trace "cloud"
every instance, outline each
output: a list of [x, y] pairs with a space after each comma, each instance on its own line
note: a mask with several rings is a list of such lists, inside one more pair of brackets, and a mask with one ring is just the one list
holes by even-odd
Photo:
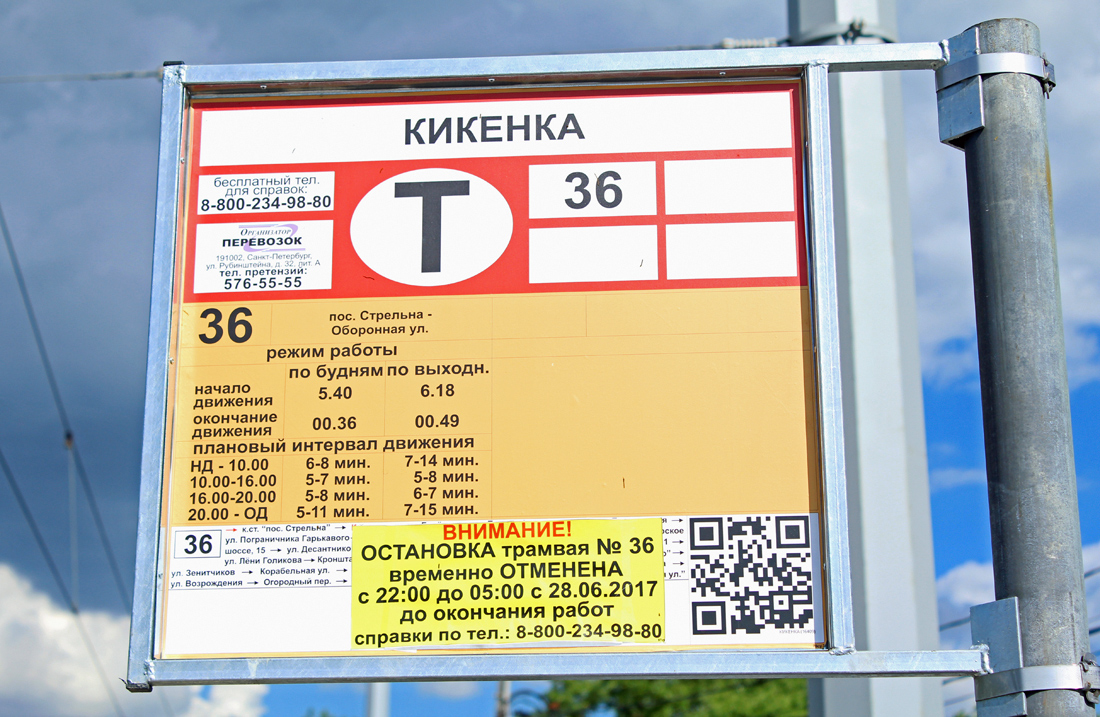
[[967, 561], [951, 570], [936, 580], [936, 585], [939, 608], [939, 616], [942, 623], [968, 616], [970, 607], [974, 605], [994, 601], [994, 584], [992, 564]]
[[933, 492], [949, 489], [965, 485], [982, 484], [986, 483], [986, 472], [984, 468], [973, 468], [969, 469], [959, 468], [943, 468], [939, 469], [933, 469], [930, 473], [931, 488]]
[[213, 686], [205, 690], [196, 689], [191, 692], [191, 701], [182, 717], [250, 717], [262, 715], [267, 711], [262, 702], [269, 690], [268, 685], [233, 685], [231, 686]]
[[[34, 587], [7, 564], [0, 564], [0, 646], [0, 714], [20, 714], [24, 717], [106, 717], [116, 713], [79, 633], [72, 614]], [[260, 717], [265, 711], [262, 701], [268, 690], [266, 685], [211, 687], [156, 688], [153, 694], [129, 694], [120, 681], [125, 672], [129, 626], [128, 618], [90, 610], [81, 616], [111, 686], [112, 693], [129, 717], [164, 717], [166, 700], [173, 715], [185, 717]]]
[[416, 683], [417, 690], [424, 694], [443, 699], [457, 701], [470, 699], [480, 694], [483, 682], [456, 681], [432, 682]]

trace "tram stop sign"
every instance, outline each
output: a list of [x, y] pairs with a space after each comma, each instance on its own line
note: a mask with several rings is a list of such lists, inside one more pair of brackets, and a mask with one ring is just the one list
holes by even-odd
[[173, 665], [191, 680], [223, 678], [226, 665], [251, 665], [233, 680], [323, 679], [350, 664], [387, 679], [462, 676], [471, 656], [605, 656], [608, 675], [622, 654], [758, 649], [822, 650], [830, 645], [823, 549], [826, 518], [813, 254], [807, 228], [806, 86], [801, 67], [782, 75], [696, 80], [417, 87], [363, 83], [355, 90], [300, 82], [276, 92], [176, 85], [166, 91], [157, 257], [163, 292], [154, 298], [141, 551], [156, 557], [140, 570], [132, 663]]

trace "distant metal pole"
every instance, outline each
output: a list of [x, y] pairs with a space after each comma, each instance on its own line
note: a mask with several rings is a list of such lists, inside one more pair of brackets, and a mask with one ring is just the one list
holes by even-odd
[[496, 710], [495, 717], [511, 717], [511, 681], [499, 681], [498, 686]]
[[389, 717], [390, 713], [390, 684], [374, 682], [366, 684], [367, 690], [367, 706], [366, 713], [367, 717]]
[[[1076, 664], [1089, 652], [1080, 532], [1055, 239], [1043, 88], [1035, 76], [1007, 72], [983, 77], [984, 128], [964, 138], [973, 260], [978, 339], [996, 598], [1018, 597], [1024, 666]], [[1038, 27], [1021, 19], [1000, 19], [977, 24], [980, 52], [1041, 54]], [[1065, 689], [1029, 693], [1026, 706], [1031, 717], [1095, 716], [1080, 694]]]

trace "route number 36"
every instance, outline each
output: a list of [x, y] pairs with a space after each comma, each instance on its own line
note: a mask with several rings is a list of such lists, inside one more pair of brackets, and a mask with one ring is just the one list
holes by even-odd
[[189, 534], [184, 536], [185, 544], [183, 551], [186, 555], [195, 555], [196, 553], [204, 555], [208, 555], [213, 551], [212, 536], [209, 534], [203, 534], [199, 537], [194, 534]]
[[[610, 180], [621, 180], [621, 176], [617, 172], [609, 170], [599, 174], [596, 180], [594, 191], [597, 202], [603, 207], [609, 209], [616, 207], [621, 203], [623, 196], [621, 188]], [[575, 194], [579, 195], [579, 198], [570, 197], [565, 200], [566, 205], [573, 209], [583, 209], [590, 204], [593, 194], [588, 188], [590, 182], [588, 174], [578, 171], [574, 171], [567, 176], [565, 181], [569, 183], [578, 182], [573, 187]]]
[[199, 317], [210, 320], [207, 326], [208, 331], [199, 334], [198, 338], [205, 344], [215, 344], [227, 333], [230, 340], [236, 343], [244, 343], [252, 336], [252, 325], [240, 316], [252, 316], [252, 312], [246, 307], [239, 307], [230, 312], [225, 330], [221, 324], [223, 316], [221, 311], [215, 308], [208, 308], [201, 313]]
[[173, 559], [194, 558], [219, 558], [221, 554], [221, 531], [216, 529], [199, 532], [178, 533], [176, 537]]

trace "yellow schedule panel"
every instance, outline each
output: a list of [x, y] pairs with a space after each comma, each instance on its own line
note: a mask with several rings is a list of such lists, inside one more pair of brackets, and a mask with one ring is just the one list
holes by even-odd
[[660, 518], [641, 519], [529, 521], [419, 525], [361, 526], [354, 528], [352, 566], [352, 642], [355, 648], [461, 647], [514, 644], [563, 646], [568, 645], [660, 644], [664, 642], [665, 602]]

